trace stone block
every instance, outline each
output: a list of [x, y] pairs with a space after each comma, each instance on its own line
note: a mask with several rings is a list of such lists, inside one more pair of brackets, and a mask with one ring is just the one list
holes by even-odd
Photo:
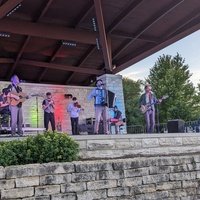
[[12, 199], [21, 198], [30, 197], [34, 195], [34, 188], [32, 187], [29, 187], [25, 188], [21, 188], [13, 189], [5, 190], [1, 190], [1, 199]]
[[113, 170], [112, 164], [111, 161], [99, 162], [101, 161], [87, 161], [83, 162], [76, 162], [75, 169], [76, 167], [76, 171], [77, 173], [92, 172], [96, 171], [109, 170]]
[[142, 147], [146, 148], [153, 147], [159, 147], [160, 145], [159, 146], [159, 142], [158, 138], [146, 138], [142, 139]]
[[119, 141], [120, 140], [116, 140], [115, 144], [115, 148], [118, 149], [130, 149], [131, 147], [131, 145], [128, 139], [122, 139]]
[[176, 180], [174, 181], [181, 180], [192, 180], [196, 179], [197, 175], [197, 173], [195, 172], [181, 172], [179, 173], [174, 173], [170, 174], [170, 180], [172, 181]]
[[0, 189], [10, 189], [15, 187], [15, 183], [14, 179], [8, 180], [3, 179], [5, 180], [0, 180]]
[[190, 136], [192, 137], [184, 137], [182, 138], [183, 144], [184, 145], [196, 145], [200, 144], [200, 137], [194, 137]]
[[181, 186], [181, 181], [171, 181], [169, 182], [165, 182], [157, 183], [156, 186], [156, 190], [161, 190], [159, 191], [165, 190], [180, 189], [181, 189], [182, 185]]
[[138, 159], [121, 159], [116, 162], [113, 163], [114, 170], [120, 170], [125, 169], [123, 170], [130, 169], [134, 169], [148, 167], [156, 164], [157, 162], [155, 158], [154, 159], [150, 158], [142, 158]]
[[183, 172], [187, 172], [188, 170], [188, 166], [187, 165], [189, 164], [184, 164], [184, 165], [170, 166], [170, 172], [172, 173]]
[[106, 189], [110, 188], [117, 187], [117, 181], [115, 180], [98, 180], [100, 181], [87, 182], [87, 189], [90, 190]]
[[5, 168], [1, 166], [0, 167], [0, 179], [4, 179], [5, 177]]
[[74, 193], [68, 193], [66, 194], [59, 194], [51, 195], [51, 200], [76, 200], [76, 194]]
[[99, 178], [97, 179], [104, 180], [116, 179], [120, 179], [124, 178], [124, 172], [123, 170], [119, 171], [114, 170], [112, 171], [101, 171], [99, 172], [97, 177]]
[[133, 177], [144, 176], [149, 175], [149, 168], [140, 168], [136, 169], [124, 170], [124, 174], [125, 178]]
[[52, 197], [49, 196], [39, 196], [41, 197], [36, 197], [24, 198], [21, 200], [52, 200], [50, 198]]
[[133, 177], [135, 178], [130, 178], [120, 179], [117, 181], [117, 185], [120, 187], [131, 187], [135, 186], [142, 185], [142, 177]]
[[103, 199], [107, 199], [107, 194], [106, 190], [97, 190], [93, 191], [89, 191], [79, 192], [77, 194], [77, 200], [88, 200]]
[[87, 149], [90, 150], [104, 150], [115, 149], [115, 141], [114, 139], [112, 140], [88, 140], [87, 143]]
[[200, 163], [192, 162], [194, 163], [188, 164], [187, 163], [188, 170], [191, 171], [196, 171], [196, 170], [200, 171]]
[[131, 188], [131, 194], [134, 195], [150, 193], [156, 192], [156, 189], [155, 184], [148, 184], [150, 185], [146, 185], [136, 186]]
[[49, 175], [41, 176], [40, 179], [40, 185], [56, 185], [70, 183], [71, 181], [71, 174], [63, 174], [61, 175], [57, 174], [59, 175]]
[[86, 184], [85, 182], [81, 182], [79, 183], [70, 183], [62, 185], [61, 186], [61, 192], [63, 193], [74, 192], [85, 191], [86, 189]]
[[79, 145], [79, 147], [82, 151], [82, 149], [87, 149], [87, 142], [85, 141], [77, 141]]
[[53, 194], [57, 194], [60, 193], [60, 185], [49, 185], [51, 186], [47, 185], [49, 186], [41, 186], [35, 187], [35, 195], [36, 197], [40, 196], [44, 196]]
[[157, 183], [169, 181], [169, 174], [159, 174], [155, 175], [143, 176], [143, 184], [146, 184]]
[[159, 138], [159, 142], [160, 146], [181, 146], [182, 144], [182, 138], [181, 137], [179, 138]]
[[16, 185], [17, 189], [19, 187], [25, 187], [38, 186], [39, 184], [39, 176], [37, 177], [30, 177], [16, 178], [15, 183], [16, 181]]
[[130, 139], [130, 144], [131, 148], [136, 149], [143, 147], [142, 146], [142, 139]]
[[89, 172], [85, 173], [73, 173], [72, 176], [72, 182], [79, 182], [92, 181], [96, 180], [97, 176], [97, 173], [95, 172]]
[[136, 195], [136, 200], [157, 200], [168, 199], [168, 191], [163, 191], [161, 192], [157, 192], [149, 193], [138, 195]]
[[171, 167], [162, 165], [160, 166], [150, 166], [149, 168], [150, 174], [165, 174], [170, 173], [170, 168]]
[[126, 196], [130, 195], [130, 189], [127, 187], [117, 187], [119, 188], [114, 188], [108, 189], [108, 197], [115, 197]]
[[27, 165], [13, 166], [7, 167], [5, 168], [6, 172], [6, 177], [9, 178], [25, 177], [34, 176], [38, 176], [52, 174], [58, 174], [69, 173], [74, 172], [74, 164], [70, 163], [50, 163], [46, 164], [31, 164]]
[[170, 199], [171, 198], [180, 198], [194, 195], [195, 193], [196, 195], [196, 188], [189, 188], [187, 189], [182, 189], [170, 190], [168, 191]]
[[190, 180], [188, 181], [182, 181], [182, 188], [186, 188], [184, 189], [191, 188], [197, 188], [199, 185], [199, 180]]

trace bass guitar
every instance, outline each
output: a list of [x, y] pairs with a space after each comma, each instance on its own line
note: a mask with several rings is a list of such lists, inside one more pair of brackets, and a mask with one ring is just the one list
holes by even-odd
[[7, 97], [7, 101], [8, 105], [16, 106], [17, 105], [20, 103], [22, 103], [31, 97], [39, 97], [42, 95], [36, 94], [28, 95], [25, 93], [21, 92], [19, 93], [15, 92], [12, 92], [8, 93]]
[[147, 105], [143, 105], [140, 107], [140, 111], [143, 113], [141, 114], [144, 114], [151, 109], [152, 105], [158, 104], [160, 100], [161, 101], [166, 99], [170, 96], [167, 95], [165, 95], [158, 100], [158, 101], [151, 103], [145, 104]]

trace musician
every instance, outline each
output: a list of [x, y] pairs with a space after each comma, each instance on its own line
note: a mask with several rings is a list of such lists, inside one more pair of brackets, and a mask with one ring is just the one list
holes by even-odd
[[50, 92], [47, 92], [46, 94], [46, 98], [47, 99], [43, 100], [42, 107], [44, 111], [44, 125], [47, 132], [48, 130], [49, 121], [51, 123], [52, 131], [55, 131], [55, 118], [54, 114], [55, 104], [52, 98], [52, 96]]
[[72, 135], [77, 135], [79, 134], [78, 125], [79, 118], [79, 114], [81, 111], [82, 110], [83, 110], [80, 105], [79, 105], [76, 97], [73, 97], [72, 99], [72, 103], [69, 104], [67, 108], [67, 112], [69, 113], [71, 121]]
[[100, 79], [96, 81], [96, 87], [90, 92], [88, 96], [88, 100], [90, 100], [93, 98], [94, 98], [95, 116], [94, 134], [98, 134], [99, 130], [99, 126], [101, 118], [103, 121], [103, 126], [104, 132], [105, 134], [109, 134], [108, 126], [109, 126], [108, 120], [107, 105], [106, 101], [107, 97], [106, 91], [103, 87], [103, 81]]
[[114, 120], [110, 120], [114, 122], [111, 123], [114, 123], [115, 127], [115, 130], [116, 134], [119, 134], [119, 127], [123, 125], [124, 125], [122, 117], [122, 115], [121, 111], [119, 111], [117, 106], [114, 106]]
[[[145, 114], [146, 128], [147, 133], [152, 133], [154, 132], [155, 122], [155, 106], [153, 106], [157, 103], [159, 103], [163, 100], [158, 100], [154, 94], [153, 94], [152, 90], [151, 85], [147, 84], [144, 89], [145, 89], [145, 93], [141, 95], [139, 102], [140, 106], [141, 107], [150, 105], [149, 107], [149, 108]], [[149, 104], [153, 104], [151, 105]]]
[[[22, 108], [22, 104], [21, 102], [16, 105], [9, 105], [9, 107], [11, 115], [11, 134], [13, 137], [16, 133], [20, 136], [24, 135], [23, 134], [22, 126], [23, 122]], [[20, 82], [20, 81], [17, 75], [13, 75], [11, 78], [11, 83], [5, 90], [6, 94], [9, 95], [10, 93], [11, 92], [20, 93], [22, 92], [22, 88], [19, 86]], [[17, 100], [21, 99], [20, 98], [19, 96], [13, 94], [9, 96], [12, 97], [16, 99]], [[16, 126], [17, 128], [17, 133], [16, 130]]]
[[7, 90], [5, 87], [2, 91], [2, 93], [0, 95], [0, 113], [2, 118], [1, 119], [1, 126], [5, 127], [8, 126], [8, 120], [9, 122], [8, 118], [10, 114], [9, 107], [9, 105], [7, 101]]

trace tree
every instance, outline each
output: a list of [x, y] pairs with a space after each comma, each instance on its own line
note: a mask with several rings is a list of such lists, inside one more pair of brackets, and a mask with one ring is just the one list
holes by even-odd
[[142, 125], [144, 122], [144, 118], [139, 109], [139, 100], [141, 93], [141, 81], [134, 81], [130, 79], [126, 78], [123, 78], [123, 87], [124, 93], [125, 109], [126, 113], [127, 125]]
[[165, 94], [169, 94], [169, 98], [160, 105], [159, 104], [160, 110], [160, 122], [165, 122], [170, 119], [182, 119], [186, 121], [192, 120], [198, 118], [199, 106], [197, 103], [197, 97], [195, 89], [193, 85], [190, 80], [191, 74], [189, 70], [189, 66], [185, 64], [185, 60], [178, 54], [173, 57], [169, 55], [160, 56], [152, 69], [150, 69], [150, 75], [148, 76], [148, 80], [152, 87], [157, 97], [160, 97]]

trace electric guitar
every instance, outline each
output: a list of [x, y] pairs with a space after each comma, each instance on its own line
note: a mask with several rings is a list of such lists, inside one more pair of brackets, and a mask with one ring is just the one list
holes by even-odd
[[37, 94], [27, 95], [26, 93], [20, 92], [21, 93], [14, 92], [10, 92], [9, 94], [8, 92], [7, 99], [7, 104], [10, 105], [15, 106], [19, 104], [20, 103], [22, 103], [31, 97], [36, 97], [34, 96], [38, 97], [42, 95]]
[[147, 105], [143, 105], [140, 107], [140, 111], [143, 113], [141, 114], [144, 114], [151, 109], [151, 106], [159, 103], [159, 100], [161, 101], [166, 99], [170, 96], [167, 95], [165, 95], [159, 99], [158, 101], [151, 103], [145, 104]]

